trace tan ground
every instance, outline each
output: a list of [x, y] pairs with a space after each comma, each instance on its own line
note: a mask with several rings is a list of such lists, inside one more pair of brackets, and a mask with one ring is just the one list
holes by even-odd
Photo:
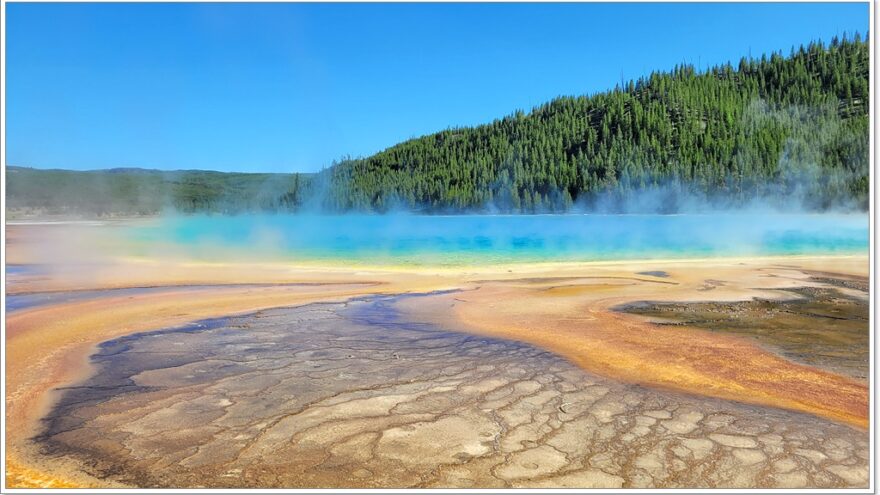
[[[670, 278], [653, 278], [622, 273], [605, 275], [594, 271], [591, 276], [484, 284], [462, 294], [451, 294], [434, 298], [436, 320], [443, 320], [451, 312], [471, 330], [487, 335], [520, 340], [552, 351], [593, 372], [625, 381], [703, 394], [709, 396], [804, 411], [867, 428], [869, 403], [866, 385], [847, 377], [796, 364], [769, 353], [749, 341], [691, 328], [659, 327], [611, 309], [616, 306], [638, 300], [681, 301], [694, 300], [737, 300], [759, 295], [773, 299], [781, 296], [765, 289], [810, 285], [801, 270], [773, 264], [762, 266], [707, 262], [678, 267], [663, 265], [654, 268], [669, 271]], [[836, 259], [836, 270], [857, 269], [853, 266]], [[421, 300], [417, 311], [428, 311]], [[791, 260], [783, 263], [792, 266], [797, 261]]]
[[[323, 285], [199, 288], [182, 295], [180, 290], [51, 305], [13, 312], [6, 318], [6, 385], [7, 483], [11, 486], [101, 486], [106, 482], [80, 473], [70, 462], [41, 458], [29, 439], [39, 430], [39, 422], [54, 402], [53, 388], [81, 380], [90, 374], [88, 357], [99, 343], [121, 335], [174, 326], [204, 318], [321, 301], [342, 301], [361, 294], [393, 294], [459, 288], [464, 292], [439, 295], [402, 304], [412, 317], [482, 334], [525, 342], [550, 350], [594, 374], [617, 381], [805, 412], [864, 429], [868, 423], [868, 388], [863, 384], [846, 377], [786, 361], [748, 341], [688, 328], [657, 328], [642, 318], [610, 311], [616, 305], [639, 300], [687, 301], [740, 300], [758, 296], [769, 298], [787, 297], [785, 293], [767, 289], [812, 285], [804, 269], [867, 276], [867, 257], [781, 258], [494, 266], [478, 268], [418, 269], [347, 269], [343, 267], [297, 267], [275, 264], [202, 264], [168, 260], [115, 260], [84, 268], [65, 266], [45, 276], [13, 276], [8, 279], [7, 293], [116, 287], [309, 282]], [[32, 249], [27, 233], [7, 228], [9, 262], [35, 262], [48, 255]], [[666, 279], [637, 273], [656, 269], [670, 273]]]

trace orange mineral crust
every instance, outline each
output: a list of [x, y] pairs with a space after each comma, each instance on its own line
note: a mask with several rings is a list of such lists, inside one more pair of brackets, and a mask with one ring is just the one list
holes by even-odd
[[[485, 284], [464, 293], [436, 296], [434, 315], [447, 314], [471, 331], [492, 336], [518, 340], [542, 347], [567, 358], [581, 367], [595, 373], [629, 382], [715, 397], [806, 412], [864, 428], [868, 427], [868, 385], [845, 376], [794, 363], [772, 353], [745, 339], [683, 326], [659, 326], [639, 317], [615, 311], [613, 307], [640, 300], [693, 300], [701, 295], [683, 278], [673, 278], [649, 281], [633, 277], [629, 279], [585, 279], [561, 283]], [[729, 298], [749, 291], [728, 280], [726, 287], [704, 292], [703, 299]], [[764, 274], [771, 283], [763, 286], [779, 286], [785, 270], [767, 270]]]

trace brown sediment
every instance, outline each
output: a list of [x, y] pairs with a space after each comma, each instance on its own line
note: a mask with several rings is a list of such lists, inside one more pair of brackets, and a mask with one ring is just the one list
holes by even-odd
[[756, 299], [748, 301], [728, 302], [665, 303], [643, 302], [616, 308], [622, 311], [648, 317], [657, 324], [695, 327], [712, 332], [747, 337], [771, 351], [793, 361], [855, 378], [867, 384], [869, 375], [869, 304], [867, 299], [840, 292], [838, 286], [846, 288], [867, 287], [867, 281], [812, 277], [831, 287], [809, 287], [786, 290], [801, 297], [789, 300]]
[[844, 276], [837, 274], [832, 274], [823, 272], [805, 271], [805, 273], [814, 275], [811, 278], [815, 281], [833, 286], [856, 290], [867, 294], [870, 287], [870, 282], [868, 277]]

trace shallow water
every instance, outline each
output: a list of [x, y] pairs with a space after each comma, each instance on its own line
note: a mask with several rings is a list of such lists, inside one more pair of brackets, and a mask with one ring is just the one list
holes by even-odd
[[5, 267], [6, 276], [27, 276], [42, 275], [46, 269], [38, 265], [26, 264], [7, 264]]
[[287, 283], [283, 284], [267, 283], [265, 284], [222, 284], [200, 285], [183, 285], [144, 287], [131, 287], [88, 290], [77, 290], [30, 292], [11, 294], [6, 294], [5, 306], [7, 312], [18, 311], [38, 307], [66, 303], [87, 301], [110, 297], [132, 297], [156, 293], [179, 292], [183, 297], [195, 290], [214, 290], [233, 287], [242, 288], [254, 288], [270, 286], [276, 287], [281, 286], [299, 286], [316, 285], [312, 283]]
[[501, 215], [437, 216], [401, 215], [287, 216], [279, 215], [220, 217], [198, 216], [164, 218], [150, 223], [126, 226], [124, 232], [137, 254], [147, 255], [163, 247], [199, 257], [228, 257], [230, 249], [239, 251], [241, 256], [276, 257], [293, 260], [333, 260], [351, 262], [401, 264], [448, 264], [562, 261], [752, 255], [833, 254], [865, 253], [868, 248], [868, 217], [863, 214], [743, 214], [682, 215]]
[[20, 294], [7, 294], [5, 302], [6, 311], [9, 312], [23, 310], [41, 306], [93, 299], [110, 296], [133, 296], [143, 294], [151, 291], [157, 291], [162, 289], [136, 288], [122, 288], [120, 289], [111, 289], [53, 292], [40, 292]]

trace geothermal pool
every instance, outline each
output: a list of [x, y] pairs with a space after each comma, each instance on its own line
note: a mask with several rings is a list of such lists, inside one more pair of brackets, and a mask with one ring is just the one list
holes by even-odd
[[413, 265], [558, 261], [576, 261], [727, 256], [783, 255], [825, 253], [844, 254], [866, 252], [869, 243], [868, 217], [863, 214], [773, 214], [740, 213], [696, 215], [482, 215], [460, 216], [386, 215], [249, 215], [230, 217], [191, 216], [168, 218], [126, 226], [122, 235], [134, 243], [132, 249], [145, 255], [166, 247], [204, 258], [229, 256], [228, 249], [244, 250], [243, 256], [278, 257], [294, 260], [316, 260]]

